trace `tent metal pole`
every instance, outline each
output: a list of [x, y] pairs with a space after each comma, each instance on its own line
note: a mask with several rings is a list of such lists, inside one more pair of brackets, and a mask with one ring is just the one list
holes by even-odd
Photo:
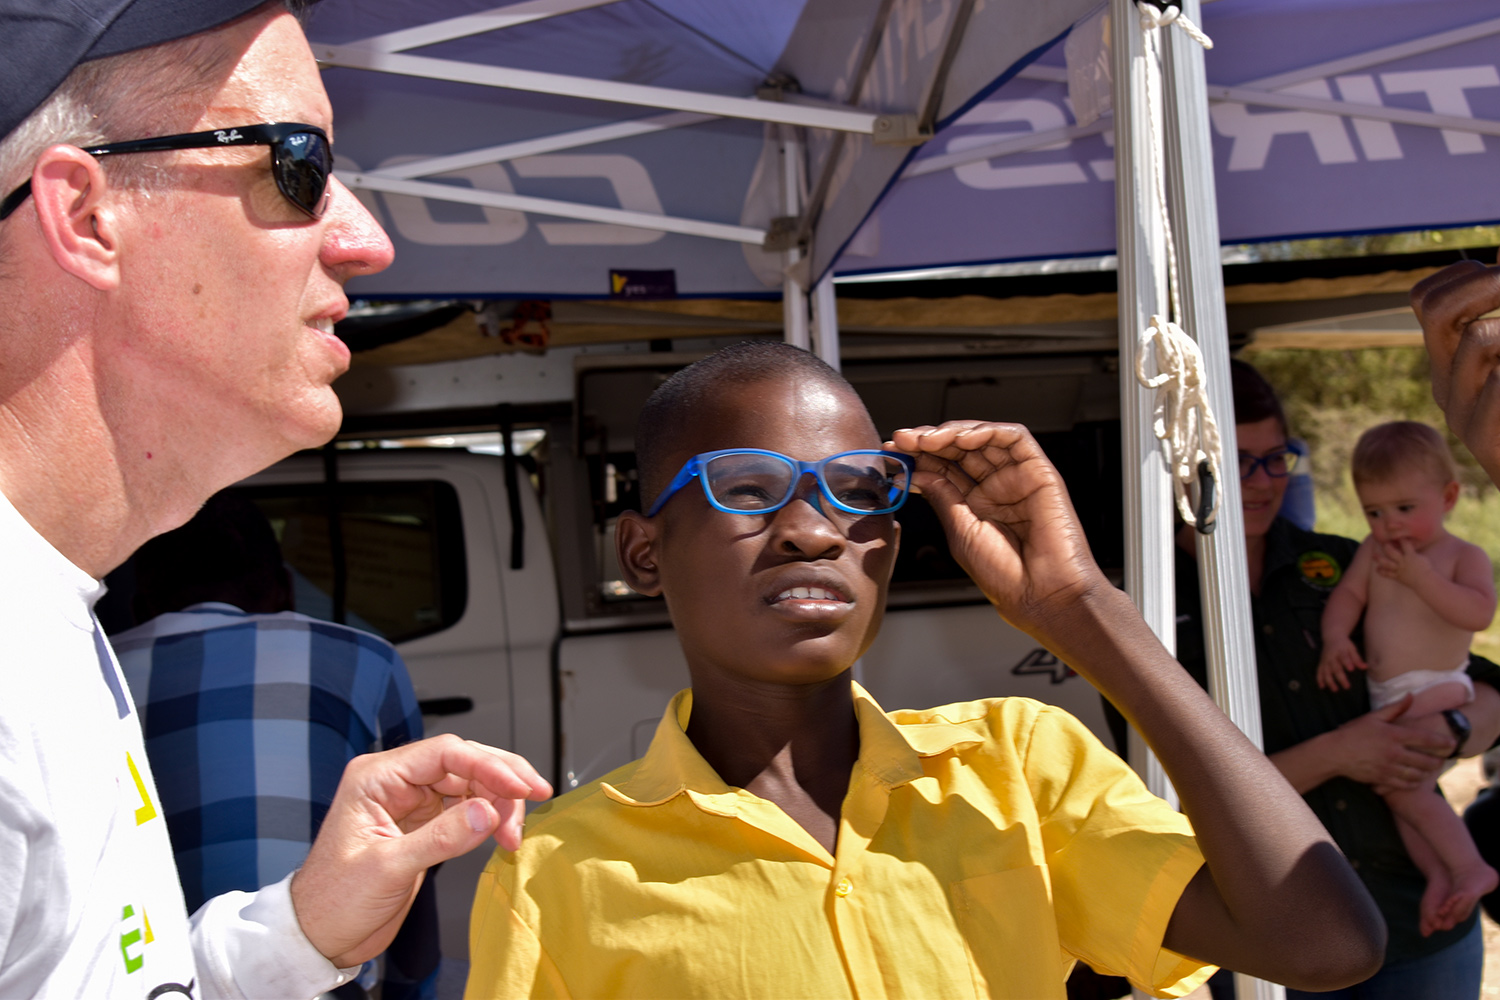
[[813, 338], [814, 352], [835, 370], [841, 370], [840, 343], [836, 296], [831, 269], [814, 287], [812, 296]]
[[[784, 340], [791, 345], [807, 350], [812, 349], [809, 321], [807, 290], [797, 276], [806, 269], [797, 267], [803, 256], [801, 245], [794, 245], [782, 253], [783, 273], [783, 296]], [[804, 178], [802, 166], [803, 143], [792, 127], [779, 127], [780, 139], [783, 208], [786, 216], [793, 218], [799, 217], [804, 207], [803, 198]]]
[[1216, 530], [1197, 539], [1211, 693], [1222, 709], [1258, 747], [1261, 743], [1260, 713], [1240, 486], [1234, 457], [1237, 452], [1229, 364], [1230, 359], [1221, 265], [1212, 156], [1201, 48], [1180, 32], [1169, 33], [1166, 51], [1166, 96], [1168, 144], [1175, 154], [1168, 158], [1167, 195], [1179, 251], [1184, 329], [1194, 336], [1203, 355], [1209, 400], [1218, 418], [1226, 462]]
[[[812, 349], [808, 318], [808, 300], [806, 291], [793, 275], [790, 266], [784, 276], [783, 286], [784, 339], [786, 343], [807, 350]], [[798, 251], [787, 251], [785, 257], [799, 257]]]
[[[1164, 254], [1165, 246], [1151, 177], [1151, 135], [1146, 88], [1153, 82], [1133, 0], [1111, 0], [1113, 104], [1114, 108], [1119, 318], [1119, 362], [1126, 588], [1146, 622], [1170, 652], [1175, 652], [1175, 614], [1172, 489], [1168, 471], [1152, 432], [1152, 396], [1136, 382], [1138, 335], [1148, 327], [1152, 314], [1165, 312], [1167, 297]], [[1176, 796], [1162, 768], [1137, 731], [1130, 729], [1129, 759], [1153, 793], [1176, 805]]]
[[[1227, 331], [1203, 48], [1182, 31], [1166, 30], [1163, 56], [1167, 148], [1174, 152], [1166, 160], [1167, 203], [1178, 248], [1183, 328], [1196, 339], [1203, 357], [1208, 398], [1219, 422], [1225, 458], [1216, 531], [1197, 535], [1198, 566], [1210, 694], [1225, 713], [1257, 747], [1262, 746], [1258, 681], [1238, 467]], [[1237, 995], [1244, 1000], [1284, 1000], [1284, 987], [1236, 973]], [[1199, 0], [1183, 0], [1182, 13], [1201, 24]]]

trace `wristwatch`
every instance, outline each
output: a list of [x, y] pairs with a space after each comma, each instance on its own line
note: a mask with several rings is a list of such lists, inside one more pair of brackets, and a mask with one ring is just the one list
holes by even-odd
[[1440, 713], [1447, 725], [1456, 742], [1454, 750], [1449, 758], [1457, 758], [1472, 732], [1472, 726], [1463, 712], [1456, 708], [1444, 710]]

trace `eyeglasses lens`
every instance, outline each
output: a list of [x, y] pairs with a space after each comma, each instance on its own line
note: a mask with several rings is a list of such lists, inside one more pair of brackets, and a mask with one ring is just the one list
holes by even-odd
[[[712, 495], [723, 508], [746, 512], [767, 511], [781, 506], [790, 496], [800, 472], [792, 463], [772, 456], [748, 453], [717, 456], [707, 463], [702, 473]], [[837, 503], [856, 512], [886, 511], [897, 505], [909, 487], [907, 467], [899, 461], [877, 453], [846, 455], [822, 467], [822, 481]]]
[[311, 216], [321, 217], [327, 206], [328, 178], [331, 172], [331, 150], [327, 142], [319, 135], [309, 132], [297, 132], [286, 136], [273, 147], [273, 170], [279, 190], [292, 203]]
[[702, 473], [711, 493], [718, 503], [733, 510], [751, 512], [771, 509], [779, 505], [792, 489], [796, 468], [786, 461], [771, 456], [754, 454], [730, 454], [716, 457], [707, 463]]
[[826, 465], [823, 470], [823, 479], [835, 499], [840, 503], [860, 511], [884, 511], [896, 504], [907, 489], [907, 470], [905, 465], [896, 460], [880, 455], [854, 455]]
[[1240, 478], [1246, 479], [1253, 475], [1257, 468], [1264, 468], [1267, 474], [1274, 478], [1285, 477], [1296, 469], [1300, 455], [1296, 452], [1287, 450], [1263, 456], [1256, 456], [1242, 452], [1239, 455]]

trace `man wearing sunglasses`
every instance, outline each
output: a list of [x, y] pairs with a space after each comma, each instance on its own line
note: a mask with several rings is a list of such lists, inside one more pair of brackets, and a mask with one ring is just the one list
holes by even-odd
[[280, 3], [232, 0], [0, 0], [0, 644], [0, 996], [312, 996], [334, 987], [390, 941], [427, 868], [486, 839], [518, 843], [524, 798], [544, 798], [551, 790], [523, 759], [446, 736], [351, 762], [304, 867], [288, 880], [255, 893], [217, 897], [188, 920], [134, 708], [92, 611], [101, 578], [149, 537], [185, 522], [209, 495], [297, 449], [323, 443], [342, 417], [330, 384], [350, 360], [332, 328], [347, 310], [344, 281], [388, 266], [392, 247], [376, 223], [331, 175], [331, 109], [300, 26]]

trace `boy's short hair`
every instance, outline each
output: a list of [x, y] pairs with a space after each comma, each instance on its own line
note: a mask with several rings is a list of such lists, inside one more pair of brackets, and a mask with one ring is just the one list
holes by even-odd
[[1444, 484], [1457, 479], [1457, 468], [1446, 441], [1438, 431], [1427, 424], [1416, 421], [1393, 421], [1367, 429], [1358, 440], [1351, 461], [1353, 479], [1356, 484], [1382, 482], [1416, 468], [1430, 475], [1436, 483]]
[[662, 467], [680, 435], [724, 387], [749, 385], [799, 375], [847, 392], [858, 399], [858, 395], [840, 373], [812, 353], [781, 341], [746, 341], [730, 345], [678, 371], [664, 381], [648, 398], [638, 417], [635, 442], [642, 509], [647, 509], [678, 469]]

